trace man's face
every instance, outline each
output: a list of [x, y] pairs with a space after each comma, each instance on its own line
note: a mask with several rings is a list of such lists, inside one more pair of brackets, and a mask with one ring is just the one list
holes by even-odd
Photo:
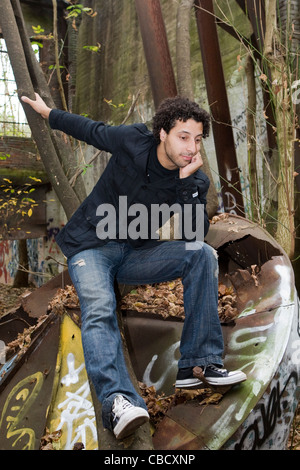
[[187, 166], [195, 155], [200, 151], [200, 147], [203, 131], [203, 124], [190, 119], [185, 122], [177, 120], [175, 125], [168, 134], [161, 128], [160, 137], [161, 141], [158, 147], [157, 152], [158, 158], [162, 166], [170, 170]]

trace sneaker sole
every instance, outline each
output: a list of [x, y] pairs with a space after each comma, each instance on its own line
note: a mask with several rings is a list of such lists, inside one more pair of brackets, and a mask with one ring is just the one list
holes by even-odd
[[204, 384], [203, 383], [203, 382], [196, 378], [192, 379], [192, 378], [188, 379], [178, 380], [175, 382], [175, 388], [196, 388]]
[[239, 371], [239, 373], [233, 373], [229, 372], [229, 375], [226, 377], [214, 378], [216, 377], [207, 377], [205, 378], [207, 383], [211, 385], [232, 385], [240, 383], [246, 380], [247, 380], [247, 376], [243, 372]]
[[129, 412], [124, 414], [120, 419], [113, 431], [116, 439], [122, 439], [134, 433], [138, 427], [149, 421], [149, 415], [145, 409], [141, 408], [137, 409], [136, 407], [134, 410], [130, 410]]

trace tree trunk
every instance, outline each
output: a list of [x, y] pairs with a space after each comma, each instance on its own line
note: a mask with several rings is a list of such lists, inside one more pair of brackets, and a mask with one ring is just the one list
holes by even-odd
[[[77, 196], [70, 185], [62, 167], [54, 145], [49, 132], [49, 127], [43, 118], [32, 110], [30, 106], [24, 104], [25, 113], [33, 135], [51, 184], [57, 195], [65, 211], [68, 220], [78, 207], [80, 202]], [[0, 7], [0, 23], [10, 59], [18, 89], [19, 96], [25, 95], [35, 100], [34, 89], [34, 84], [28, 68], [27, 62], [11, 2], [8, 0], [2, 0]]]
[[[36, 59], [36, 56], [33, 50], [27, 33], [19, 0], [11, 0], [11, 2], [24, 52], [26, 62], [33, 87], [40, 95], [51, 109], [56, 107], [44, 74], [39, 64]], [[59, 131], [55, 131], [49, 128], [48, 129], [49, 133], [59, 160], [68, 179], [72, 177], [77, 169], [77, 161], [71, 145], [71, 141], [69, 137], [64, 135]], [[74, 186], [74, 190], [80, 203], [86, 198], [86, 192], [82, 178], [78, 178]]]
[[[281, 83], [281, 88], [276, 97], [275, 113], [276, 121], [278, 148], [280, 161], [279, 162], [278, 193], [278, 201], [277, 228], [275, 238], [284, 249], [290, 258], [294, 256], [295, 244], [294, 205], [294, 152], [295, 130], [293, 123], [291, 121], [290, 97], [288, 91], [282, 81], [286, 75], [286, 65], [280, 61], [274, 62], [274, 66], [272, 70], [272, 76], [273, 82]], [[281, 65], [282, 69], [278, 69]]]
[[255, 120], [256, 114], [256, 100], [255, 71], [253, 59], [251, 54], [248, 54], [246, 66], [245, 70], [247, 79], [248, 99], [247, 112], [247, 133], [248, 155], [249, 181], [250, 185], [251, 212], [252, 220], [260, 223], [259, 196], [257, 176], [256, 153], [256, 124]]
[[192, 8], [194, 4], [194, 0], [180, 0], [177, 10], [176, 39], [176, 49], [177, 71], [177, 81], [178, 95], [185, 96], [192, 100], [194, 99], [193, 84], [191, 74], [190, 45], [190, 24]]
[[289, 257], [293, 257], [295, 246], [294, 205], [294, 154], [295, 126], [294, 109], [291, 99], [290, 86], [289, 82], [291, 78], [293, 71], [289, 69], [289, 61], [288, 52], [280, 40], [277, 28], [277, 19], [276, 10], [277, 4], [276, 0], [269, 0], [268, 5], [268, 14], [266, 18], [266, 28], [264, 54], [264, 58], [269, 68], [271, 76], [270, 92], [274, 106], [276, 125], [276, 132], [279, 156], [278, 199], [277, 228], [275, 238], [287, 253]]

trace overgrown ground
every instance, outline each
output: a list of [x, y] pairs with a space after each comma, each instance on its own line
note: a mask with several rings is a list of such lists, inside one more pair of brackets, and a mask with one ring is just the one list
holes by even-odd
[[[0, 284], [0, 318], [4, 316], [19, 305], [21, 304], [21, 298], [29, 294], [35, 288], [14, 288], [5, 284]], [[299, 403], [291, 429], [287, 450], [300, 450], [300, 405]], [[226, 316], [229, 320], [234, 314], [234, 305], [232, 297], [228, 299], [231, 293], [221, 291], [218, 296], [221, 296], [221, 300], [226, 297], [227, 301], [219, 302], [220, 316]], [[172, 296], [172, 292], [166, 293], [163, 286], [161, 292], [155, 292], [149, 287], [147, 294], [151, 298], [156, 297], [156, 310], [161, 308], [161, 314], [163, 314], [164, 301], [166, 300], [166, 296]], [[144, 311], [145, 306], [138, 298], [138, 291], [131, 296], [128, 297], [124, 307], [128, 307], [132, 301], [132, 303], [138, 303], [137, 307]], [[174, 308], [174, 315], [181, 316], [183, 310], [181, 302], [176, 299], [169, 297], [169, 302], [173, 300]]]

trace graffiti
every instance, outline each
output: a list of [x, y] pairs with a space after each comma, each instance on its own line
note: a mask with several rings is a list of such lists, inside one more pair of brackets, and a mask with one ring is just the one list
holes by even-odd
[[44, 251], [44, 247], [42, 239], [27, 239], [27, 247], [29, 263], [29, 269], [33, 274], [30, 275], [30, 279], [35, 285], [39, 287], [44, 281], [43, 276], [39, 274], [44, 272], [44, 261], [40, 261], [40, 254]]
[[[269, 324], [254, 327], [244, 328], [238, 330], [232, 334], [229, 344], [229, 348], [231, 352], [227, 356], [228, 359], [236, 354], [241, 355], [243, 350], [246, 351], [254, 351], [250, 354], [244, 353], [245, 361], [244, 368], [247, 368], [248, 374], [252, 374], [255, 375], [256, 379], [252, 384], [252, 389], [244, 401], [239, 411], [236, 416], [236, 420], [240, 420], [253, 400], [253, 396], [258, 396], [263, 389], [269, 378], [264, 372], [267, 374], [267, 369], [260, 367], [260, 364], [269, 363], [270, 365], [270, 351], [266, 346], [271, 337], [273, 336], [274, 342], [279, 344], [279, 340], [276, 342], [276, 336], [280, 334], [278, 330], [273, 328], [274, 322], [267, 323]], [[271, 361], [275, 363], [281, 352], [279, 348], [275, 352], [274, 350]], [[279, 321], [278, 317], [275, 322]]]
[[75, 367], [75, 358], [73, 354], [69, 353], [67, 357], [67, 361], [68, 369], [69, 371], [67, 375], [62, 378], [61, 383], [67, 386], [71, 384], [76, 384], [79, 380], [79, 375], [80, 371], [84, 369], [84, 364], [81, 364], [76, 370]]
[[[90, 390], [88, 380], [87, 380], [74, 391], [66, 391], [66, 399], [58, 404], [58, 408], [60, 411], [60, 422], [56, 430], [62, 430], [66, 435], [64, 449], [67, 450], [72, 450], [75, 443], [78, 442], [82, 442], [86, 449], [89, 439], [93, 442], [97, 443], [97, 432], [93, 404], [90, 398]], [[61, 383], [64, 385], [68, 386], [76, 384], [80, 382], [79, 376], [80, 372], [84, 370], [84, 364], [81, 364], [76, 370], [75, 365], [75, 356], [70, 352], [67, 357], [68, 373], [62, 378]]]
[[246, 122], [246, 110], [244, 110], [239, 114], [232, 120], [232, 124], [234, 133], [235, 141], [235, 148], [236, 148], [246, 140], [247, 136], [247, 126], [245, 120]]
[[[223, 201], [220, 181], [217, 181], [215, 185], [218, 197], [219, 204], [217, 212], [223, 212], [223, 211], [237, 215], [237, 206], [236, 199], [234, 193], [235, 190], [233, 188], [233, 192], [226, 192], [225, 197], [227, 198]], [[246, 196], [244, 201], [246, 213], [250, 213], [250, 201], [247, 195], [249, 192], [249, 186], [250, 188], [249, 181], [240, 173], [240, 179], [242, 194]]]
[[[51, 261], [45, 261], [48, 255], [52, 255], [59, 261], [64, 262], [63, 256], [55, 240], [55, 237], [60, 229], [57, 227], [50, 227], [47, 231], [47, 236], [43, 238], [33, 239], [27, 239], [27, 249], [29, 265], [29, 270], [31, 273], [28, 280], [39, 287], [50, 277], [58, 274], [59, 266], [56, 262]], [[19, 267], [18, 240], [6, 240], [0, 242], [0, 282], [7, 284], [12, 283]]]
[[49, 243], [49, 245], [48, 250], [49, 254], [60, 254], [60, 249], [57, 244], [55, 240], [55, 238], [61, 229], [58, 227], [49, 227], [51, 228], [47, 229], [47, 240]]
[[[241, 110], [243, 111], [237, 113], [232, 119], [232, 127], [234, 136], [234, 140], [237, 156], [238, 168], [228, 168], [226, 171], [226, 175], [222, 175], [221, 182], [216, 180], [216, 188], [218, 193], [219, 205], [218, 212], [222, 212], [223, 210], [228, 213], [239, 215], [240, 213], [237, 206], [236, 197], [237, 194], [234, 188], [222, 195], [221, 190], [222, 181], [223, 177], [229, 184], [231, 181], [233, 172], [239, 170], [240, 174], [239, 176], [244, 203], [244, 207], [246, 215], [251, 215], [251, 195], [249, 191], [249, 182], [251, 175], [249, 175], [249, 170], [247, 166], [247, 157], [245, 161], [245, 156], [248, 152], [247, 143], [247, 134], [246, 109]], [[258, 148], [262, 153], [264, 147], [268, 147], [266, 139], [266, 127], [265, 120], [262, 118], [263, 114], [259, 112], [256, 117], [256, 134], [255, 138]], [[264, 188], [260, 188], [262, 194]]]
[[8, 396], [4, 405], [0, 422], [0, 435], [8, 440], [13, 440], [12, 447], [24, 450], [33, 450], [35, 445], [35, 433], [33, 429], [24, 426], [24, 421], [26, 421], [26, 415], [36, 400], [41, 390], [43, 383], [43, 375], [40, 371], [25, 378], [14, 387]]
[[[19, 241], [17, 240], [8, 240], [0, 242], [0, 281], [7, 284], [11, 284], [18, 270], [19, 266], [19, 255], [18, 251]], [[39, 252], [42, 252], [42, 240], [28, 239], [27, 242], [27, 247], [29, 262], [29, 267], [30, 271], [37, 272], [43, 272], [42, 263], [39, 267], [38, 260]], [[33, 276], [33, 281], [37, 280], [36, 284], [39, 285], [41, 284], [39, 276]]]
[[293, 104], [299, 104], [300, 102], [300, 80], [295, 80], [297, 81], [294, 81], [291, 88], [293, 89], [291, 90], [295, 90], [292, 94], [292, 100]]
[[[278, 422], [286, 408], [290, 409], [291, 408], [286, 406], [288, 399], [286, 392], [290, 383], [294, 381], [296, 386], [292, 387], [293, 392], [297, 385], [298, 377], [296, 372], [292, 372], [281, 392], [279, 381], [271, 390], [269, 397], [268, 402], [261, 404], [259, 408], [259, 414], [251, 425], [247, 428], [239, 442], [235, 444], [235, 450], [242, 450], [246, 448], [248, 450], [255, 450], [261, 447], [272, 434]], [[291, 413], [290, 419], [291, 421], [293, 415]], [[286, 417], [284, 421], [287, 421]]]
[[4, 278], [4, 282], [6, 283], [8, 279], [8, 274], [6, 266], [5, 259], [9, 253], [9, 242], [7, 241], [4, 241], [0, 242], [0, 278], [2, 277]]
[[[236, 149], [246, 142], [247, 142], [247, 131], [246, 114], [246, 110], [244, 110], [238, 114], [232, 119], [232, 123], [235, 143], [235, 147]], [[256, 138], [258, 142], [266, 133], [266, 126], [264, 122], [261, 118], [261, 114], [257, 114], [257, 121], [256, 131], [257, 133]]]
[[18, 241], [16, 240], [10, 241], [12, 240], [6, 240], [1, 242], [0, 243], [0, 281], [4, 283], [10, 283], [13, 279], [18, 269], [19, 262], [18, 245]]
[[170, 347], [163, 353], [162, 358], [164, 364], [168, 364], [168, 369], [164, 371], [164, 372], [156, 382], [151, 381], [151, 373], [158, 358], [157, 354], [154, 355], [151, 360], [146, 367], [144, 372], [142, 381], [149, 386], [154, 386], [156, 390], [161, 389], [166, 379], [168, 372], [172, 372], [172, 370], [177, 368], [178, 359], [177, 359], [175, 354], [180, 346], [180, 340], [175, 343], [170, 345]]
[[236, 211], [237, 205], [235, 196], [231, 193], [230, 192], [226, 192], [225, 195], [227, 199], [225, 202], [225, 212], [233, 214], [236, 214]]

